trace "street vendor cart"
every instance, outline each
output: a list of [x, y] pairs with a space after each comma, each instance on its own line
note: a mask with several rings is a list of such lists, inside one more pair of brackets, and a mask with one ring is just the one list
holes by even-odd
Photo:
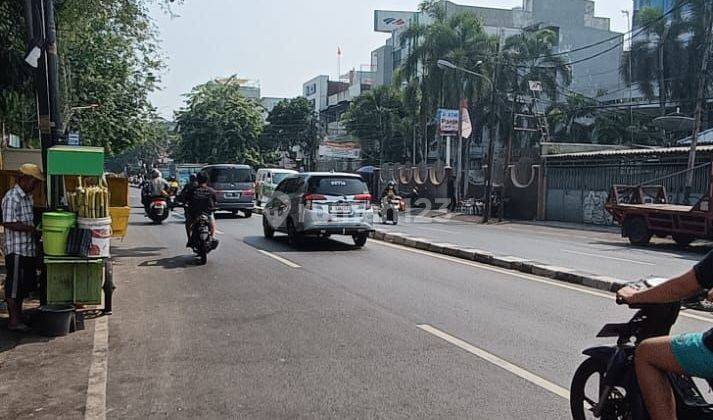
[[[42, 219], [44, 258], [46, 273], [46, 304], [101, 305], [103, 291], [103, 312], [109, 315], [112, 311], [112, 293], [115, 288], [110, 251], [110, 241], [115, 228], [120, 237], [125, 234], [128, 222], [128, 182], [124, 179], [111, 180], [104, 174], [104, 152], [102, 148], [65, 146], [55, 146], [47, 150], [47, 179], [48, 197], [53, 195], [53, 187], [60, 186], [64, 189], [64, 198], [59, 210], [44, 213]], [[113, 183], [112, 189], [109, 182]]]

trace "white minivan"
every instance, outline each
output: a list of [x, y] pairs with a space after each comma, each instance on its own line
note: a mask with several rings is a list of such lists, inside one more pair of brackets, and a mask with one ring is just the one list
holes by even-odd
[[277, 186], [282, 180], [291, 175], [299, 173], [296, 171], [287, 169], [275, 168], [263, 168], [258, 170], [256, 176], [256, 186], [255, 184], [257, 206], [261, 206], [268, 202]]

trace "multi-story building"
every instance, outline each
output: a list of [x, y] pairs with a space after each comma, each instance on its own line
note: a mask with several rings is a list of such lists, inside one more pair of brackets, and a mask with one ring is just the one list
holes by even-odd
[[[573, 80], [569, 89], [585, 95], [594, 97], [605, 91], [620, 90], [624, 86], [619, 76], [619, 64], [623, 49], [623, 35], [610, 30], [610, 19], [594, 16], [594, 0], [523, 0], [523, 6], [510, 9], [505, 9], [458, 5], [446, 0], [441, 1], [448, 17], [463, 12], [475, 14], [481, 19], [486, 32], [504, 38], [533, 27], [548, 27], [557, 31], [560, 39], [555, 52], [563, 52], [582, 46], [604, 41], [598, 46], [566, 54], [566, 59], [576, 63], [572, 66]], [[395, 70], [399, 68], [410, 51], [408, 40], [402, 45], [401, 35], [413, 23], [429, 24], [432, 20], [427, 14], [420, 12], [386, 11], [376, 10], [374, 31], [392, 34], [385, 45], [372, 52], [372, 65], [376, 72], [375, 80], [377, 84], [386, 84], [391, 82]], [[600, 54], [594, 58], [579, 62], [580, 60]]]
[[288, 98], [276, 97], [260, 97], [260, 103], [262, 107], [263, 111], [262, 112], [263, 120], [266, 121], [269, 114], [279, 102], [289, 99]]
[[671, 10], [675, 5], [677, 0], [633, 0], [633, 28], [638, 28], [639, 27], [637, 18], [638, 14], [642, 9], [650, 7], [659, 9], [665, 13]]

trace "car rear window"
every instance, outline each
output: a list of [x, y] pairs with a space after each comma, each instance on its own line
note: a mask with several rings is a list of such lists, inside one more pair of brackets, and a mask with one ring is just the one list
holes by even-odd
[[247, 168], [225, 167], [215, 167], [207, 169], [210, 183], [243, 183], [252, 182], [252, 170]]
[[360, 178], [342, 177], [314, 177], [309, 179], [309, 192], [318, 194], [339, 196], [344, 195], [348, 196], [367, 193], [368, 189], [365, 183]]
[[289, 176], [293, 175], [295, 174], [289, 173], [274, 173], [272, 177], [272, 183], [274, 184], [278, 184], [284, 179]]

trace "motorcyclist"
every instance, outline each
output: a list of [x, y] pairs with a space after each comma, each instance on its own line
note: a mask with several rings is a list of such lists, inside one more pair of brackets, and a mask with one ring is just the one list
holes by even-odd
[[387, 185], [382, 193], [381, 198], [388, 197], [396, 196], [397, 195], [396, 190], [396, 185], [394, 181], [389, 181]]
[[197, 218], [204, 214], [209, 216], [211, 237], [215, 239], [215, 219], [213, 213], [217, 199], [216, 191], [208, 186], [208, 176], [203, 172], [196, 174], [196, 180], [194, 186], [189, 182], [184, 190], [183, 197], [185, 205], [186, 219], [185, 224], [187, 237], [188, 241], [186, 246], [191, 247], [191, 240], [192, 228]]
[[175, 175], [173, 175], [169, 178], [168, 182], [169, 186], [169, 193], [174, 196], [178, 194], [178, 191], [180, 187], [179, 183], [177, 180]]
[[[706, 378], [713, 378], [713, 329], [703, 333], [695, 333], [651, 338], [643, 341], [636, 347], [635, 364], [637, 377], [643, 397], [652, 420], [676, 420], [676, 403], [667, 373], [686, 374], [693, 377]], [[708, 288], [708, 300], [713, 300], [713, 252], [710, 252], [705, 258], [684, 274], [650, 289], [639, 291], [631, 287], [624, 287], [617, 292], [617, 300], [631, 305], [642, 304], [671, 303], [695, 295]]]
[[170, 186], [166, 180], [161, 176], [161, 172], [157, 169], [153, 169], [150, 175], [150, 180], [146, 181], [144, 186], [142, 189], [145, 209], [148, 213], [148, 209], [151, 199], [158, 197], [164, 197], [168, 195], [167, 192]]

